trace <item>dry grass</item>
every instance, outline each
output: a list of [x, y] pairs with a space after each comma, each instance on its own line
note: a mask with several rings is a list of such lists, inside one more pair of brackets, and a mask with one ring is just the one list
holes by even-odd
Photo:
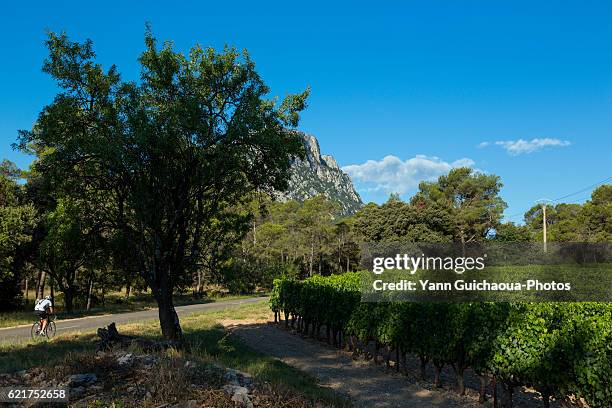
[[[257, 384], [253, 398], [262, 407], [309, 407], [350, 406], [349, 402], [329, 389], [320, 387], [315, 378], [291, 367], [271, 357], [255, 352], [231, 336], [219, 322], [249, 322], [266, 320], [271, 316], [266, 303], [244, 305], [230, 310], [195, 314], [181, 319], [187, 345], [185, 352], [170, 351], [158, 355], [158, 359], [154, 365], [141, 371], [137, 367], [127, 371], [116, 362], [117, 355], [95, 355], [95, 336], [92, 332], [61, 335], [48, 342], [38, 343], [26, 342], [8, 345], [0, 343], [0, 373], [45, 365], [51, 376], [58, 382], [75, 373], [95, 373], [103, 384], [104, 388], [85, 398], [78, 406], [106, 407], [115, 403], [115, 407], [156, 407], [163, 404], [189, 400], [206, 401], [205, 407], [225, 407], [235, 405], [221, 389], [222, 383], [217, 366], [230, 367], [252, 374]], [[120, 325], [119, 332], [151, 338], [159, 338], [159, 326], [155, 323]], [[186, 361], [192, 361], [196, 366], [189, 370], [184, 369]], [[140, 350], [130, 350], [136, 354], [140, 354]]]

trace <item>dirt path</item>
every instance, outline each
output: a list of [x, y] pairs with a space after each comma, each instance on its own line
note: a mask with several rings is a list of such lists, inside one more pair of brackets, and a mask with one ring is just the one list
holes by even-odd
[[[492, 407], [491, 401], [479, 405], [474, 378], [468, 378], [467, 385], [474, 384], [474, 389], [469, 388], [466, 396], [459, 396], [453, 389], [452, 373], [448, 372], [443, 373], [444, 387], [435, 389], [431, 383], [417, 379], [416, 360], [414, 374], [406, 376], [362, 360], [353, 360], [350, 354], [309, 338], [290, 333], [276, 325], [260, 321], [226, 321], [221, 322], [250, 347], [263, 353], [273, 356], [290, 365], [316, 376], [322, 385], [349, 396], [360, 406], [425, 408], [426, 407]], [[534, 395], [521, 393], [515, 401], [515, 407], [537, 407], [541, 406]]]

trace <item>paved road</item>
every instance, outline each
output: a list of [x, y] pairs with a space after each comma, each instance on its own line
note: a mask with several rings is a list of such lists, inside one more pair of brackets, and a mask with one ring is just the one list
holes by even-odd
[[[158, 309], [107, 315], [95, 316], [56, 321], [58, 333], [93, 329], [106, 326], [115, 321], [119, 329], [121, 324], [125, 324], [158, 319]], [[266, 301], [268, 297], [257, 297], [201, 304], [196, 304], [176, 307], [177, 313], [181, 316], [189, 315], [198, 312], [223, 310], [241, 305]], [[0, 328], [0, 342], [8, 342], [16, 340], [30, 338], [31, 325], [11, 328]]]

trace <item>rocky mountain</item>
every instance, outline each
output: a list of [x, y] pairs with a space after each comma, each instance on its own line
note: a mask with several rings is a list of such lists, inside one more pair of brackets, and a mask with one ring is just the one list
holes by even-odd
[[292, 165], [292, 174], [287, 192], [277, 194], [277, 198], [282, 201], [290, 199], [301, 201], [322, 194], [331, 200], [339, 203], [343, 216], [352, 214], [362, 207], [363, 203], [359, 195], [356, 191], [349, 176], [341, 170], [334, 158], [329, 155], [321, 155], [318, 140], [314, 136], [305, 134], [301, 132], [297, 132], [304, 142], [306, 156], [304, 160], [296, 158]]

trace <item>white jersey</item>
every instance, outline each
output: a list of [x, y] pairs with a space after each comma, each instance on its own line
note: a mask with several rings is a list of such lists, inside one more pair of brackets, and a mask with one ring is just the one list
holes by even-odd
[[46, 299], [43, 299], [36, 302], [34, 310], [37, 311], [46, 311], [46, 309], [52, 306], [52, 304], [50, 300]]

